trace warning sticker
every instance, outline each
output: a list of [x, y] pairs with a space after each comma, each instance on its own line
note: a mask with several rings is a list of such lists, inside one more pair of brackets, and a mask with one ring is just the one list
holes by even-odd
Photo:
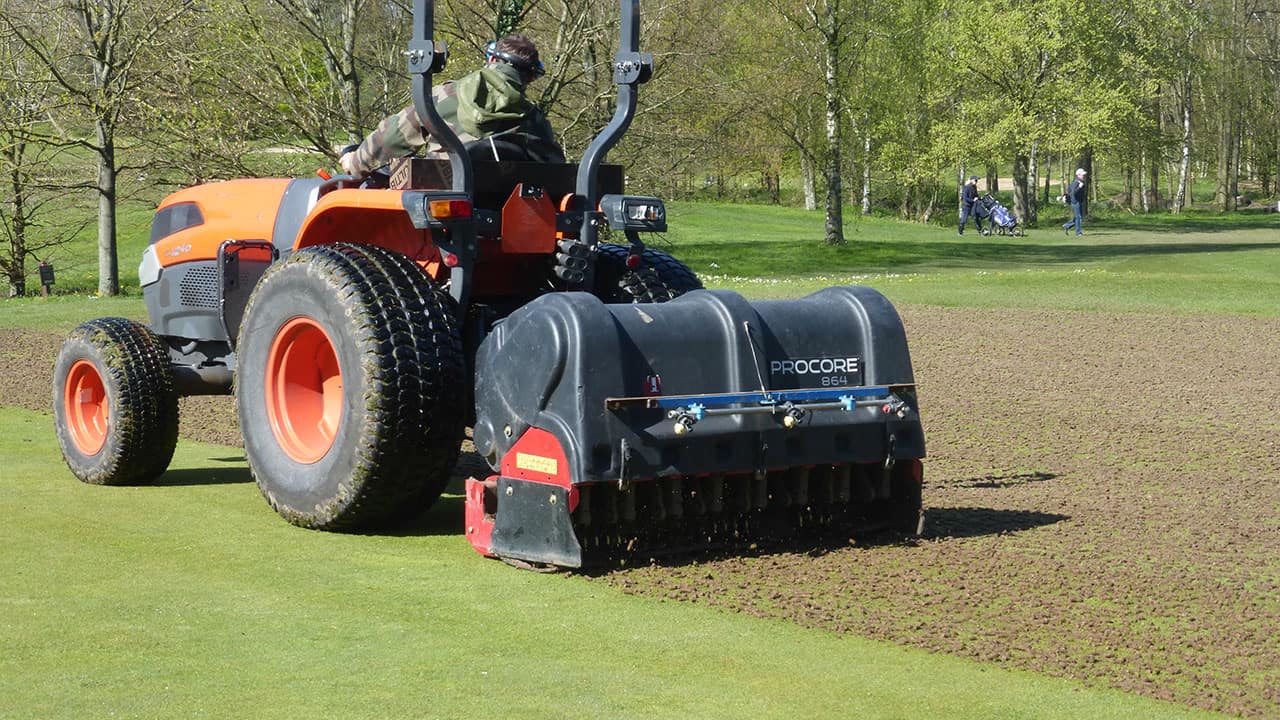
[[516, 467], [519, 469], [555, 476], [558, 472], [558, 463], [556, 459], [527, 453], [516, 452]]

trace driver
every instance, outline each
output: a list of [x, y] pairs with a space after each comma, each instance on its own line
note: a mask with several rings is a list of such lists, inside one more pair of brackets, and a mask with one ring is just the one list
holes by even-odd
[[[526, 86], [545, 72], [534, 43], [523, 35], [513, 34], [491, 43], [485, 49], [484, 67], [455, 81], [447, 82], [433, 88], [433, 102], [439, 114], [465, 144], [481, 139], [499, 136], [523, 148], [528, 159], [543, 162], [564, 162], [564, 154], [545, 115], [525, 97]], [[394, 158], [408, 156], [425, 147], [429, 157], [448, 157], [443, 146], [428, 134], [414, 106], [386, 118], [356, 149], [342, 155], [339, 161], [345, 172], [356, 177], [364, 177]]]

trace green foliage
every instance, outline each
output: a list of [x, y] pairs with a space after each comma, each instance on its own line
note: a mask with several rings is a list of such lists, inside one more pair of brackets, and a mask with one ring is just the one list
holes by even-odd
[[[630, 186], [676, 198], [740, 199], [797, 205], [805, 201], [806, 174], [821, 194], [827, 144], [824, 51], [840, 54], [833, 78], [845, 203], [857, 205], [865, 172], [873, 209], [924, 222], [950, 214], [959, 170], [993, 166], [1006, 177], [1018, 155], [1057, 171], [1087, 148], [1109, 176], [1126, 179], [1107, 195], [1125, 194], [1139, 211], [1141, 186], [1158, 185], [1155, 210], [1173, 199], [1183, 139], [1183, 110], [1190, 112], [1189, 156], [1198, 199], [1231, 210], [1237, 196], [1276, 197], [1280, 165], [1280, 117], [1270, 110], [1280, 98], [1280, 13], [1239, 13], [1231, 3], [1134, 0], [1086, 4], [1064, 0], [913, 0], [897, 3], [676, 0], [660, 4], [644, 0], [641, 45], [655, 56], [655, 76], [640, 91], [640, 108], [628, 134], [607, 160], [626, 164]], [[205, 2], [144, 0], [115, 17], [124, 66], [96, 101], [87, 54], [71, 52], [78, 28], [66, 13], [45, 13], [29, 3], [0, 2], [0, 30], [7, 48], [44, 48], [67, 87], [31, 70], [12, 70], [4, 81], [15, 97], [39, 97], [50, 131], [79, 147], [56, 161], [63, 174], [45, 183], [45, 196], [64, 193], [71, 180], [90, 188], [97, 175], [95, 117], [115, 133], [120, 201], [158, 197], [174, 186], [244, 175], [305, 174], [409, 99], [402, 54], [409, 31], [407, 4], [380, 0], [209, 0]], [[450, 79], [479, 66], [479, 49], [504, 22], [539, 41], [549, 72], [529, 92], [549, 113], [571, 157], [580, 153], [613, 113], [611, 61], [617, 45], [617, 7], [608, 3], [535, 3], [506, 0], [465, 0], [438, 4], [436, 36], [451, 45], [450, 65], [436, 80]], [[97, 210], [77, 203], [43, 214], [47, 225], [71, 229], [97, 222]], [[133, 259], [123, 248], [117, 253], [126, 272]], [[306, 148], [312, 156], [263, 151]], [[33, 228], [38, 243], [53, 235]]]

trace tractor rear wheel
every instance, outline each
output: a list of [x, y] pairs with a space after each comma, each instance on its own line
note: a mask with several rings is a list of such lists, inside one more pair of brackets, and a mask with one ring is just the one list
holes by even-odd
[[264, 496], [278, 513], [296, 525], [325, 530], [363, 529], [416, 514], [434, 502], [444, 488], [458, 456], [463, 433], [464, 361], [453, 301], [405, 255], [376, 246], [341, 244], [303, 248], [268, 270], [252, 293], [239, 334], [236, 400], [249, 466]]
[[147, 484], [163, 474], [172, 458], [177, 443], [179, 410], [168, 351], [163, 341], [145, 325], [120, 317], [92, 319], [75, 329], [63, 343], [54, 368], [53, 405], [56, 432], [65, 461], [75, 476], [87, 483], [105, 485]]
[[645, 248], [642, 254], [640, 266], [634, 269], [627, 266], [626, 262], [631, 253], [630, 246], [601, 244], [597, 248], [595, 294], [607, 303], [656, 303], [665, 302], [692, 290], [704, 287], [692, 270], [666, 252], [653, 248]]

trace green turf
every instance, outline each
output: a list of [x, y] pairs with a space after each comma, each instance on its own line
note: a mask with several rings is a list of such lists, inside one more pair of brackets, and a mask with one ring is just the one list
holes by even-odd
[[[1043, 308], [1193, 314], [1280, 315], [1280, 214], [1254, 211], [1228, 214], [1200, 211], [1138, 215], [1109, 210], [1087, 223], [1085, 237], [1064, 236], [1057, 224], [1066, 217], [1061, 206], [1050, 206], [1040, 228], [1032, 228], [1026, 237], [982, 237], [972, 230], [959, 238], [950, 225], [907, 223], [880, 217], [865, 217], [848, 208], [846, 215], [847, 246], [833, 248], [823, 242], [823, 214], [788, 207], [685, 202], [669, 204], [670, 233], [656, 242], [690, 265], [710, 287], [734, 288], [753, 298], [793, 295], [833, 284], [865, 284], [881, 290], [895, 302], [964, 306]], [[138, 296], [136, 265], [146, 245], [152, 202], [125, 203], [120, 214], [120, 279], [127, 294]], [[79, 241], [60, 250], [58, 292], [96, 292], [96, 245], [88, 229]], [[0, 316], [0, 325], [70, 327], [61, 312], [36, 304], [10, 304]], [[145, 314], [139, 303], [115, 312], [137, 318]], [[36, 317], [24, 318], [27, 307]]]
[[55, 295], [45, 298], [32, 298], [10, 299], [0, 303], [0, 327], [13, 327], [53, 332], [64, 334], [82, 322], [98, 317], [111, 316], [126, 317], [146, 322], [147, 314], [141, 295], [109, 297], [99, 297], [92, 295]]
[[461, 498], [450, 494], [425, 518], [402, 534], [374, 536], [328, 534], [295, 529], [273, 514], [250, 482], [240, 451], [224, 447], [182, 443], [171, 469], [155, 487], [99, 488], [74, 481], [60, 460], [48, 416], [0, 406], [0, 548], [0, 718], [176, 717], [491, 718], [748, 718], [1058, 718], [1209, 717], [1176, 706], [1042, 676], [680, 603], [631, 596], [579, 575], [536, 575], [476, 556], [461, 536]]
[[971, 230], [961, 238], [951, 228], [856, 216], [848, 225], [846, 246], [830, 247], [822, 241], [822, 215], [792, 208], [702, 204], [673, 204], [670, 213], [669, 249], [695, 269], [709, 286], [734, 288], [752, 297], [788, 296], [833, 284], [853, 283], [874, 286], [896, 302], [967, 306], [1075, 309], [1115, 311], [1280, 315], [1280, 215], [1263, 213], [1130, 216], [1114, 214], [1088, 224], [1084, 237], [1065, 236], [1049, 217], [1046, 229], [1032, 229], [1026, 237], [981, 236]]

